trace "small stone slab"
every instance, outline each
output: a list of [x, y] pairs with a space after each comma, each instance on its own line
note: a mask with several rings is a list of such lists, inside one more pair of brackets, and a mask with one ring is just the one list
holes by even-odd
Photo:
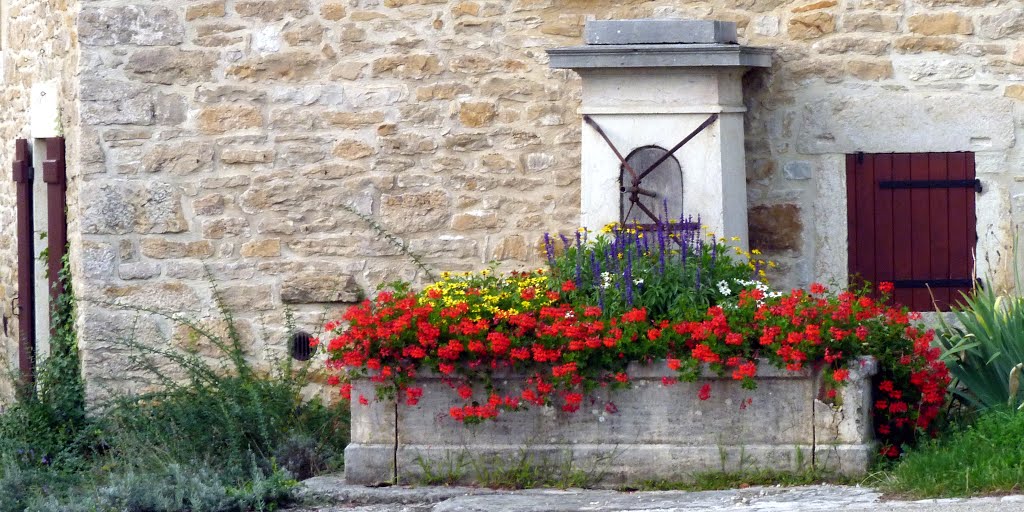
[[549, 66], [555, 69], [637, 68], [696, 67], [722, 68], [729, 67], [771, 67], [773, 50], [769, 48], [753, 47], [729, 44], [703, 43], [685, 44], [611, 45], [584, 45], [572, 47], [551, 48], [547, 50], [550, 59]]
[[589, 45], [671, 44], [706, 44], [711, 43], [730, 44], [737, 43], [737, 31], [735, 22], [704, 20], [679, 20], [641, 19], [639, 20], [594, 20], [586, 22], [584, 34], [584, 42]]

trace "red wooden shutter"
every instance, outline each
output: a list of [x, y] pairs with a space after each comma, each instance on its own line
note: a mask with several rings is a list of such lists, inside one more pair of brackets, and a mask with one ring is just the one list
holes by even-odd
[[852, 285], [865, 281], [872, 283], [891, 281], [895, 286], [895, 300], [917, 311], [946, 310], [972, 287], [976, 238], [975, 195], [980, 189], [980, 182], [975, 178], [974, 153], [903, 153], [899, 154], [857, 154], [847, 156], [847, 180], [849, 247], [849, 270]]

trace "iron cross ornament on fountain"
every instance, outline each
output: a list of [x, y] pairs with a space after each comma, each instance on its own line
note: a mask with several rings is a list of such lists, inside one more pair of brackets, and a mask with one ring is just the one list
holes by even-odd
[[641, 147], [632, 151], [628, 157], [624, 157], [597, 122], [587, 114], [583, 120], [596, 131], [608, 145], [620, 162], [620, 223], [626, 224], [652, 225], [683, 217], [683, 197], [682, 170], [678, 161], [673, 156], [677, 151], [718, 119], [718, 114], [713, 114], [671, 149], [667, 150], [654, 145]]

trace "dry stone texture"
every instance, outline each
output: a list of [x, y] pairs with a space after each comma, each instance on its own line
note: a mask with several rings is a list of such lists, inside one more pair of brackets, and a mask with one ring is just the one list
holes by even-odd
[[[240, 321], [274, 326], [274, 339], [253, 341], [259, 360], [286, 353], [279, 305], [292, 303], [301, 322], [315, 323], [324, 304], [336, 315], [364, 289], [395, 278], [423, 279], [400, 247], [414, 248], [435, 269], [476, 269], [497, 258], [510, 267], [539, 265], [536, 242], [543, 231], [569, 231], [579, 216], [580, 81], [573, 72], [548, 69], [545, 48], [579, 44], [585, 20], [653, 17], [735, 20], [741, 44], [776, 47], [773, 67], [744, 77], [748, 198], [752, 216], [751, 239], [785, 270], [772, 277], [781, 288], [845, 275], [845, 205], [843, 154], [861, 151], [971, 151], [1002, 171], [985, 174], [986, 192], [979, 196], [979, 272], [1003, 268], [1010, 224], [1024, 220], [1024, 164], [1018, 142], [1024, 110], [1024, 9], [1011, 0], [600, 0], [581, 2], [542, 0], [89, 0], [7, 0], [8, 23], [0, 77], [0, 167], [10, 169], [14, 138], [27, 135], [28, 93], [33, 82], [55, 79], [61, 84], [62, 122], [68, 142], [72, 260], [82, 294], [110, 300], [125, 287], [160, 290], [169, 284], [188, 292], [196, 315], [216, 317], [207, 270], [231, 293]], [[86, 373], [93, 383], [110, 383], [110, 375], [129, 375], [109, 337], [114, 327], [132, 325], [121, 312], [88, 304], [81, 309]], [[15, 288], [13, 184], [4, 177], [0, 189], [0, 310], [9, 320]], [[173, 332], [168, 322], [144, 315], [146, 337]], [[385, 241], [360, 216], [372, 218], [398, 238]], [[160, 306], [176, 310], [181, 294], [159, 293]], [[17, 333], [10, 328], [0, 334], [10, 356]]]

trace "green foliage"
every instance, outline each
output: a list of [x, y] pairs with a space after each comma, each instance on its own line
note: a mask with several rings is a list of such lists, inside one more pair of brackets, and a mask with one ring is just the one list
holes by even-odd
[[[347, 404], [328, 405], [316, 399], [304, 402], [301, 390], [310, 380], [309, 364], [284, 360], [268, 373], [253, 368], [232, 314], [218, 299], [226, 335], [218, 334], [193, 321], [153, 311], [139, 311], [143, 314], [160, 315], [191, 328], [195, 336], [219, 351], [212, 358], [126, 341], [137, 350], [137, 363], [150, 371], [164, 385], [157, 391], [135, 396], [119, 396], [87, 417], [73, 324], [74, 303], [65, 271], [66, 292], [56, 303], [50, 356], [40, 368], [38, 393], [23, 392], [20, 401], [0, 417], [0, 510], [38, 510], [229, 511], [272, 510], [289, 499], [296, 475], [304, 477], [341, 467], [341, 455], [348, 438]], [[171, 366], [176, 379], [163, 371]]]
[[964, 297], [961, 305], [954, 307], [954, 314], [960, 325], [944, 322], [939, 341], [947, 351], [945, 359], [950, 370], [960, 384], [952, 389], [958, 397], [976, 408], [984, 410], [1007, 405], [1010, 400], [1010, 373], [1014, 366], [1024, 362], [1024, 295], [997, 295], [992, 289], [986, 288]]
[[136, 472], [132, 471], [115, 474], [104, 484], [64, 499], [52, 498], [18, 509], [42, 512], [113, 511], [161, 512], [168, 511], [239, 512], [276, 510], [279, 503], [287, 501], [289, 492], [296, 484], [286, 472], [276, 469], [266, 476], [261, 472], [253, 473], [241, 488], [226, 479], [222, 473], [205, 466], [184, 466], [177, 464], [169, 464], [159, 471]]
[[1018, 491], [1024, 483], [1024, 443], [1020, 443], [1024, 435], [1024, 414], [993, 409], [980, 417], [977, 422], [964, 430], [933, 441], [905, 455], [903, 460], [888, 474], [878, 480], [887, 490], [916, 497], [932, 497], [965, 496], [981, 494]]
[[[279, 364], [271, 374], [265, 376], [251, 366], [232, 314], [216, 295], [226, 330], [225, 337], [193, 321], [179, 320], [220, 352], [217, 362], [209, 362], [197, 354], [185, 354], [164, 348], [133, 344], [141, 353], [138, 361], [161, 378], [164, 385], [159, 391], [117, 399], [106, 411], [105, 428], [114, 458], [131, 462], [132, 467], [166, 467], [168, 461], [182, 465], [199, 464], [216, 471], [235, 486], [250, 480], [251, 475], [274, 475], [272, 468], [281, 465], [307, 477], [317, 472], [335, 469], [340, 465], [338, 456], [347, 442], [347, 411], [340, 405], [325, 405], [319, 400], [303, 401], [300, 389], [309, 382], [309, 363], [298, 364], [289, 359]], [[179, 381], [162, 374], [156, 362], [157, 358], [171, 361], [186, 371], [187, 380]], [[297, 453], [297, 446], [304, 443], [305, 454]], [[309, 446], [311, 439], [317, 439], [323, 445]]]
[[88, 457], [94, 442], [92, 424], [86, 416], [84, 386], [80, 373], [76, 333], [74, 328], [75, 304], [66, 255], [59, 279], [63, 290], [53, 305], [51, 321], [50, 355], [38, 366], [38, 386], [20, 384], [17, 402], [0, 417], [0, 453], [24, 467], [47, 466], [62, 468], [80, 466], [83, 457]]

